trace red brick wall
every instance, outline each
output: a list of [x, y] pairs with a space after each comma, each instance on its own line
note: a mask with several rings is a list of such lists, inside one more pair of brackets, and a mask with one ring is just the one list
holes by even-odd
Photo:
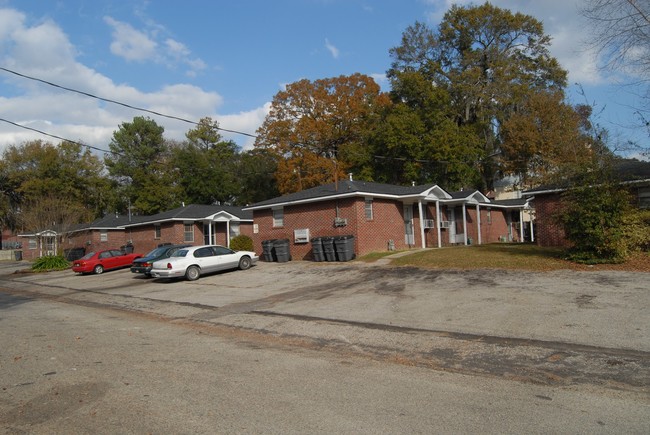
[[571, 244], [566, 240], [564, 230], [555, 217], [561, 209], [560, 196], [558, 193], [548, 194], [535, 196], [533, 203], [535, 208], [536, 220], [535, 237], [538, 245], [550, 247], [554, 246], [561, 247], [567, 247]]
[[[86, 251], [119, 248], [125, 245], [130, 239], [136, 253], [145, 254], [163, 243], [184, 244], [184, 222], [165, 222], [161, 224], [160, 238], [155, 238], [155, 228], [153, 224], [131, 227], [124, 230], [108, 230], [108, 242], [100, 242], [100, 231], [96, 230], [88, 232], [74, 233], [73, 237], [62, 242], [62, 250], [74, 247], [85, 247]], [[189, 243], [195, 245], [204, 244], [203, 224], [199, 222], [194, 222], [194, 241]], [[217, 243], [226, 245], [226, 224], [217, 223], [216, 236]], [[252, 237], [253, 223], [240, 223], [240, 233]], [[24, 250], [28, 245], [26, 238], [23, 243]], [[38, 251], [34, 250], [33, 258], [38, 257]], [[88, 246], [87, 241], [92, 242]]]
[[[405, 229], [403, 203], [377, 198], [373, 200], [373, 220], [366, 220], [365, 215], [365, 200], [361, 197], [357, 202], [358, 234], [358, 250], [357, 255], [363, 255], [372, 252], [376, 252], [387, 251], [389, 240], [393, 240], [396, 250], [408, 249], [405, 238]], [[411, 206], [413, 209], [413, 219], [415, 242], [414, 246], [421, 247], [419, 228], [419, 221], [417, 207]]]
[[[310, 229], [310, 238], [343, 235], [353, 235], [355, 239], [355, 255], [364, 255], [368, 253], [386, 251], [391, 239], [396, 250], [422, 247], [418, 204], [408, 205], [413, 209], [414, 242], [413, 246], [408, 246], [405, 239], [404, 206], [401, 202], [375, 198], [373, 202], [373, 220], [365, 220], [365, 198], [349, 198], [336, 201], [332, 200], [284, 207], [284, 226], [274, 229], [271, 209], [254, 211], [254, 220], [258, 228], [258, 234], [253, 234], [254, 250], [261, 255], [263, 251], [262, 241], [274, 239], [289, 239], [291, 258], [298, 260], [313, 260], [311, 243], [299, 244], [294, 243], [294, 229]], [[508, 237], [507, 217], [509, 210], [481, 207], [481, 243], [492, 243], [499, 242], [501, 237]], [[467, 236], [471, 238], [473, 243], [478, 243], [478, 232], [475, 206], [468, 206], [466, 210], [467, 222]], [[437, 228], [425, 229], [426, 247], [437, 247]], [[347, 227], [334, 227], [337, 204], [339, 211], [339, 217], [347, 219]], [[441, 229], [441, 246], [450, 246], [449, 229]], [[427, 203], [425, 217], [435, 218], [435, 203]], [[442, 220], [449, 220], [448, 206], [440, 206]], [[462, 214], [457, 211], [456, 216], [458, 232], [462, 232]], [[516, 242], [519, 238], [519, 232], [515, 230], [513, 221], [513, 235]], [[492, 219], [487, 219], [490, 212]]]
[[[268, 209], [254, 211], [254, 220], [259, 230], [253, 237], [255, 250], [258, 254], [262, 254], [262, 242], [271, 239], [289, 239], [291, 258], [298, 260], [313, 260], [311, 243], [301, 244], [294, 243], [294, 229], [310, 229], [310, 238], [334, 236], [354, 235], [355, 255], [362, 255], [372, 252], [388, 250], [388, 240], [393, 240], [397, 249], [405, 249], [404, 227], [402, 203], [380, 199], [373, 200], [373, 219], [368, 221], [365, 217], [365, 198], [345, 198], [343, 199], [288, 206], [284, 208], [284, 227], [273, 228], [272, 210]], [[334, 225], [337, 206], [339, 211], [338, 217], [347, 219], [347, 226], [338, 227]], [[416, 246], [419, 246], [419, 233], [416, 232]]]
[[61, 246], [64, 250], [66, 249], [80, 247], [85, 247], [86, 252], [108, 249], [119, 249], [120, 247], [125, 245], [128, 239], [123, 230], [107, 230], [107, 241], [101, 241], [101, 232], [97, 230], [95, 231], [86, 231], [73, 233], [71, 237], [68, 237], [63, 240]]

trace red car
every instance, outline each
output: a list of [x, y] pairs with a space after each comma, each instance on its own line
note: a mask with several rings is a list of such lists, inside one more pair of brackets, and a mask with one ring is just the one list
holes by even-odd
[[81, 258], [73, 262], [72, 266], [72, 270], [77, 273], [91, 273], [100, 274], [107, 270], [129, 267], [135, 259], [142, 257], [142, 254], [130, 253], [125, 253], [118, 249], [112, 249], [95, 252], [90, 252]]

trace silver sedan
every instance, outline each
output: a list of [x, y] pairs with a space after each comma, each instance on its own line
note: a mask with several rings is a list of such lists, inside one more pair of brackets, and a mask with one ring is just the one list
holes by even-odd
[[151, 276], [157, 278], [173, 278], [184, 277], [191, 281], [197, 280], [202, 275], [218, 271], [238, 268], [242, 270], [246, 270], [256, 263], [259, 257], [254, 252], [248, 251], [234, 251], [226, 247], [218, 245], [203, 245], [201, 246], [195, 246], [179, 249], [170, 257], [166, 259], [154, 262], [151, 272]]

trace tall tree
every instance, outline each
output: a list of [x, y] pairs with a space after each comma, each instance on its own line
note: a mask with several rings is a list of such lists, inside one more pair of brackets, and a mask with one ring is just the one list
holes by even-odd
[[238, 171], [237, 169], [240, 190], [237, 195], [236, 204], [241, 205], [248, 205], [278, 196], [280, 193], [277, 188], [275, 177], [278, 165], [276, 155], [266, 150], [258, 148], [241, 153], [239, 156]]
[[[650, 81], [650, 3], [646, 0], [586, 0], [584, 6], [581, 11], [583, 16], [589, 20], [592, 25], [592, 39], [590, 45], [598, 51], [602, 67], [614, 70], [624, 69], [629, 73], [640, 76], [645, 81]], [[645, 97], [650, 99], [650, 94]]]
[[603, 146], [592, 136], [588, 118], [590, 112], [587, 107], [580, 106], [575, 108], [563, 102], [562, 94], [555, 92], [541, 92], [530, 95], [501, 126], [501, 146], [502, 168], [505, 173], [513, 174], [517, 176], [521, 188], [530, 188], [541, 184], [559, 182], [558, 176], [569, 179], [579, 171], [593, 164]]
[[385, 109], [380, 120], [371, 131], [369, 142], [372, 148], [374, 162], [372, 179], [395, 184], [425, 183], [434, 182], [452, 189], [477, 184], [477, 172], [474, 167], [477, 156], [474, 150], [478, 139], [470, 128], [456, 124], [450, 104], [450, 96], [446, 88], [437, 86], [422, 73], [415, 71], [395, 71], [391, 79], [393, 104]]
[[35, 232], [48, 229], [54, 229], [60, 234], [64, 234], [73, 228], [77, 224], [88, 219], [88, 214], [86, 209], [79, 203], [70, 201], [71, 199], [55, 194], [38, 197], [32, 197], [23, 203], [22, 209], [18, 216], [19, 220], [19, 225], [26, 230]]
[[552, 91], [561, 92], [566, 85], [566, 72], [549, 53], [550, 37], [544, 34], [542, 23], [533, 17], [498, 8], [488, 3], [478, 6], [451, 6], [436, 31], [421, 23], [416, 23], [404, 32], [401, 45], [390, 50], [393, 62], [388, 74], [393, 79], [401, 72], [415, 71], [436, 86], [445, 88], [451, 97], [454, 120], [459, 126], [467, 126], [475, 137], [469, 137], [465, 145], [475, 144], [476, 164], [481, 177], [480, 189], [490, 190], [499, 169], [496, 161], [501, 145], [501, 126], [521, 103], [524, 98], [532, 93]]
[[311, 81], [305, 79], [288, 85], [285, 91], [278, 92], [273, 99], [270, 112], [257, 133], [256, 147], [272, 151], [279, 157], [276, 178], [280, 192], [287, 193], [333, 181], [337, 176], [342, 176], [359, 162], [367, 161], [368, 152], [365, 141], [370, 122], [375, 119], [382, 107], [390, 103], [387, 95], [383, 94], [372, 78], [359, 74]]
[[87, 150], [83, 150], [81, 145], [65, 141], [58, 145], [40, 141], [32, 141], [19, 146], [11, 146], [5, 150], [1, 163], [3, 176], [26, 204], [49, 196], [65, 198], [71, 207], [79, 205], [85, 212], [78, 217], [80, 221], [99, 215], [107, 205], [110, 188], [109, 182], [103, 174], [103, 166], [99, 158]]
[[13, 230], [17, 227], [16, 213], [21, 200], [21, 196], [17, 190], [17, 186], [14, 181], [10, 180], [6, 172], [7, 168], [4, 160], [0, 160], [0, 249], [3, 249], [2, 244], [2, 235], [5, 228]]
[[645, 128], [650, 137], [650, 2], [646, 0], [586, 0], [581, 12], [591, 25], [591, 36], [588, 45], [598, 53], [601, 68], [618, 73], [623, 72], [630, 78], [629, 82], [641, 84], [643, 89], [637, 111], [641, 128]]
[[105, 163], [110, 175], [118, 181], [120, 194], [128, 207], [144, 214], [153, 214], [166, 209], [171, 205], [179, 204], [178, 189], [175, 183], [173, 167], [170, 157], [169, 146], [163, 137], [164, 128], [151, 119], [142, 117], [135, 117], [132, 122], [122, 123], [114, 133], [109, 146], [111, 153], [105, 156]]
[[239, 147], [233, 142], [224, 140], [219, 132], [218, 123], [209, 118], [203, 118], [196, 128], [190, 130], [186, 133], [187, 141], [172, 148], [172, 159], [178, 172], [177, 183], [182, 191], [180, 195], [185, 202], [202, 204], [225, 203], [233, 203], [239, 190], [237, 168]]

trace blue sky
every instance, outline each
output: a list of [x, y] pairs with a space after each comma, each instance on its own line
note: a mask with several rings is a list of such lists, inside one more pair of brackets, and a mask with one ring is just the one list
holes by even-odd
[[[390, 65], [389, 48], [399, 45], [402, 32], [417, 20], [435, 27], [451, 4], [471, 4], [467, 1], [423, 0], [187, 0], [182, 2], [167, 0], [129, 1], [117, 0], [0, 0], [0, 67], [127, 104], [191, 120], [209, 116], [218, 121], [221, 128], [254, 134], [264, 119], [273, 96], [287, 84], [305, 78], [312, 80], [360, 72], [373, 77], [388, 91], [384, 75]], [[0, 71], [0, 118], [104, 149], [120, 123], [131, 121], [134, 116], [149, 116], [165, 127], [166, 138], [181, 139], [192, 125], [87, 98]], [[633, 122], [633, 88], [615, 84], [627, 82], [627, 77], [604, 75], [595, 68], [595, 59], [582, 43], [588, 36], [578, 13], [581, 0], [492, 0], [494, 5], [535, 16], [544, 22], [546, 32], [554, 38], [551, 52], [569, 72], [570, 98], [573, 103], [593, 103], [600, 112], [597, 121], [616, 134], [649, 144], [642, 131], [625, 128]], [[32, 139], [59, 141], [0, 121], [0, 149]], [[223, 134], [245, 148], [252, 147], [252, 139], [243, 135]], [[587, 97], [580, 96], [574, 83], [580, 84]]]

